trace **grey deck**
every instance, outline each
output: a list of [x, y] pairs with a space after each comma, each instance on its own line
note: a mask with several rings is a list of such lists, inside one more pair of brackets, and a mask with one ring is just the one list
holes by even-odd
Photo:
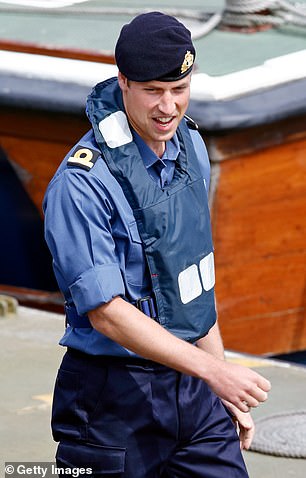
[[[62, 316], [20, 307], [17, 317], [0, 319], [0, 348], [1, 352], [0, 371], [2, 379], [0, 409], [0, 445], [2, 460], [0, 466], [3, 470], [3, 462], [54, 462], [55, 445], [52, 440], [50, 432], [50, 411], [54, 379], [63, 351], [57, 344], [62, 333], [64, 320]], [[257, 370], [271, 380], [273, 387], [268, 401], [253, 412], [254, 419], [284, 411], [305, 409], [306, 383], [306, 368], [288, 366], [256, 357], [228, 353], [228, 359], [240, 362]], [[300, 459], [283, 458], [252, 452], [245, 452], [245, 457], [251, 478], [306, 478], [306, 460]], [[0, 476], [5, 476], [1, 469]]]

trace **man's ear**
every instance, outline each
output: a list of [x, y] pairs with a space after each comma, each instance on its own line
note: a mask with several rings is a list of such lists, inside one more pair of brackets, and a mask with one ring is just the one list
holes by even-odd
[[125, 91], [128, 87], [128, 80], [126, 76], [124, 76], [119, 70], [118, 75], [118, 82], [120, 87], [122, 91]]

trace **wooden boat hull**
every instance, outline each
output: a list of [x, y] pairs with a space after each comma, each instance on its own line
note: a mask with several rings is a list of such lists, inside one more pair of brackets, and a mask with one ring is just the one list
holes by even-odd
[[306, 230], [306, 138], [275, 146], [271, 146], [259, 151], [234, 157], [219, 163], [218, 179], [212, 209], [217, 281], [216, 290], [220, 324], [226, 348], [259, 354], [279, 353], [306, 349], [306, 296], [305, 292], [306, 260], [305, 240]]
[[[211, 205], [216, 263], [218, 312], [225, 348], [257, 354], [273, 354], [306, 349], [305, 291], [306, 257], [305, 244], [306, 214], [306, 119], [300, 117], [295, 119], [243, 130], [223, 132], [202, 132], [212, 161], [213, 176]], [[0, 111], [0, 146], [15, 169], [16, 173], [40, 214], [43, 195], [50, 180], [63, 157], [78, 138], [86, 132], [89, 126], [84, 113], [77, 114], [3, 106]], [[25, 300], [21, 293], [20, 300]]]
[[48, 184], [61, 161], [75, 142], [85, 133], [89, 126], [85, 116], [71, 115], [67, 114], [34, 110], [6, 108], [2, 107], [0, 111], [0, 146], [8, 157], [24, 187], [38, 210], [42, 215], [42, 200]]

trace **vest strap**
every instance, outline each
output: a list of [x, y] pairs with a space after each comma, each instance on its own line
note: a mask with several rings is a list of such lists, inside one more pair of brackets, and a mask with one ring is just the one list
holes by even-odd
[[157, 317], [157, 310], [153, 297], [149, 296], [146, 296], [146, 297], [138, 299], [134, 304], [135, 306], [145, 314], [150, 317], [154, 319], [158, 318]]
[[[73, 327], [80, 328], [93, 328], [87, 316], [80, 316], [77, 312], [76, 308], [74, 304], [66, 304], [65, 305], [66, 325], [69, 325]], [[149, 317], [155, 319], [157, 318], [157, 310], [154, 301], [153, 297], [147, 296], [136, 300], [133, 304], [136, 307]]]

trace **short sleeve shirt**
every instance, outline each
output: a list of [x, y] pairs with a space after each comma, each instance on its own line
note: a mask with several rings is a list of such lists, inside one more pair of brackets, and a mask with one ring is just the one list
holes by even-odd
[[[85, 315], [89, 311], [109, 301], [116, 296], [121, 296], [132, 302], [150, 293], [150, 278], [141, 241], [133, 213], [117, 181], [111, 174], [102, 158], [98, 157], [93, 168], [89, 172], [76, 166], [70, 168], [66, 162], [72, 153], [71, 151], [64, 160], [49, 185], [44, 200], [45, 226], [45, 236], [53, 258], [54, 271], [60, 288], [68, 303], [74, 303], [79, 315]], [[103, 336], [93, 329], [76, 329], [69, 327], [60, 343], [93, 353], [114, 353], [118, 355], [124, 354], [124, 349]], [[191, 130], [192, 139], [199, 158], [200, 165], [205, 183], [209, 185], [209, 163], [205, 145], [197, 132]], [[176, 136], [167, 146], [163, 160], [168, 162], [167, 181], [171, 182], [175, 165], [175, 160], [179, 152], [179, 145]], [[139, 137], [135, 141], [149, 173], [157, 182], [161, 180], [152, 169], [153, 161], [152, 152]], [[91, 130], [79, 142], [80, 147], [89, 149], [100, 155]]]

